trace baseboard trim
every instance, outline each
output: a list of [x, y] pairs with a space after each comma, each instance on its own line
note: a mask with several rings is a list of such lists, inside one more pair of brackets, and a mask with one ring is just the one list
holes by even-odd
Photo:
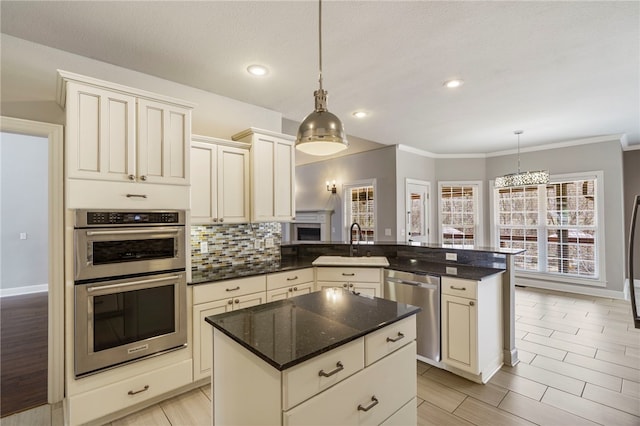
[[624, 292], [577, 285], [571, 285], [559, 283], [551, 283], [544, 281], [527, 278], [518, 277], [516, 280], [517, 282], [516, 286], [538, 288], [585, 295], [594, 296], [624, 300], [625, 299]]
[[23, 295], [42, 292], [48, 292], [48, 284], [42, 284], [40, 285], [36, 285], [12, 288], [0, 289], [0, 298], [3, 297]]

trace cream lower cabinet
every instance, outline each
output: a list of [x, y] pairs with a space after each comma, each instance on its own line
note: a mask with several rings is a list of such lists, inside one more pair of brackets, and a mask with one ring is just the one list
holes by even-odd
[[211, 373], [212, 359], [212, 342], [210, 326], [203, 321], [205, 317], [233, 310], [261, 304], [266, 302], [266, 277], [262, 276], [216, 282], [208, 284], [201, 284], [194, 286], [193, 291], [193, 373], [194, 381], [209, 377]]
[[267, 302], [283, 299], [309, 293], [314, 291], [314, 279], [313, 268], [308, 268], [293, 271], [277, 273], [267, 275]]
[[[216, 329], [213, 330], [215, 345], [214, 352], [213, 399], [213, 412], [214, 424], [271, 425], [380, 425], [415, 425], [417, 421], [416, 400], [417, 387], [416, 370], [415, 316], [411, 316], [283, 371], [279, 371]], [[402, 333], [406, 337], [397, 341], [398, 333]], [[328, 377], [321, 375], [320, 371], [327, 373]]]
[[194, 136], [191, 145], [191, 224], [231, 223], [248, 223], [250, 219], [249, 184], [250, 171], [249, 166], [249, 145], [240, 143], [202, 136]]
[[449, 369], [469, 379], [477, 382], [486, 383], [490, 378], [502, 365], [503, 360], [502, 341], [501, 274], [497, 274], [479, 281], [475, 281], [449, 277], [442, 277], [441, 315], [442, 333], [442, 363]]
[[383, 270], [379, 268], [334, 267], [317, 267], [316, 284], [316, 290], [322, 290], [326, 288], [341, 287], [360, 294], [378, 297], [382, 297], [381, 287]]

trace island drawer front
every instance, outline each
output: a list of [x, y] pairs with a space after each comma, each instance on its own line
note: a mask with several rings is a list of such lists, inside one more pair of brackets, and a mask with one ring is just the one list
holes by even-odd
[[[416, 343], [412, 342], [374, 365], [366, 368], [322, 393], [288, 411], [283, 414], [283, 425], [311, 425], [326, 426], [333, 425], [380, 424], [395, 413], [415, 396], [417, 392], [416, 371]], [[362, 409], [368, 407], [368, 412]]]
[[266, 280], [264, 275], [216, 282], [208, 284], [201, 284], [193, 286], [193, 304], [203, 303], [237, 296], [266, 291]]
[[442, 293], [465, 298], [473, 299], [477, 299], [477, 282], [472, 280], [448, 277], [442, 277], [441, 287], [442, 289]]
[[333, 267], [319, 267], [317, 270], [317, 281], [334, 281], [341, 282], [348, 281], [371, 282], [380, 282], [381, 278], [381, 273], [379, 268], [363, 268], [341, 267], [331, 268]]
[[391, 353], [415, 340], [416, 338], [416, 315], [411, 316], [367, 335], [365, 337], [365, 365], [368, 366]]
[[[364, 368], [364, 338], [360, 338], [284, 371], [283, 376], [283, 409], [287, 410], [293, 407], [350, 376]], [[326, 377], [319, 374], [320, 370], [331, 376]], [[342, 370], [338, 364], [342, 364]]]
[[290, 271], [271, 274], [268, 274], [266, 279], [267, 285], [267, 290], [271, 290], [314, 281], [313, 268], [303, 269]]
[[417, 425], [417, 398], [414, 398], [406, 404], [389, 418], [382, 423], [381, 426], [396, 426]]
[[69, 424], [84, 424], [88, 422], [159, 396], [170, 391], [186, 385], [192, 382], [192, 366], [191, 359], [143, 374], [74, 396], [69, 397], [70, 413]]

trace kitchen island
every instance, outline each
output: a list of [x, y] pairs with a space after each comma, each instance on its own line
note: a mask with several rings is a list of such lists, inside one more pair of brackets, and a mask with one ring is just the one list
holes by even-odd
[[213, 342], [212, 403], [214, 424], [319, 424], [381, 424], [388, 421], [398, 424], [416, 424], [416, 377], [415, 315], [420, 308], [383, 299], [357, 295], [342, 289], [330, 289], [209, 317], [205, 319], [213, 328]]

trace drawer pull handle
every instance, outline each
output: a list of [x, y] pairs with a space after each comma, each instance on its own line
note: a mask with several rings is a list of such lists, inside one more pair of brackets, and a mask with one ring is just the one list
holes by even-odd
[[342, 276], [355, 276], [355, 273], [344, 273], [343, 271]]
[[149, 389], [149, 385], [145, 385], [144, 388], [141, 389], [136, 391], [129, 390], [128, 393], [128, 395], [134, 395], [147, 391]]
[[298, 276], [293, 276], [295, 277], [291, 277], [287, 278], [287, 281], [293, 281], [298, 279]]
[[451, 289], [455, 290], [466, 291], [466, 288], [464, 287], [460, 287], [450, 286]]
[[326, 377], [330, 377], [336, 374], [344, 369], [343, 365], [339, 360], [336, 364], [336, 368], [328, 372], [324, 372], [324, 370], [320, 370], [318, 374], [320, 376]]
[[397, 333], [397, 337], [393, 338], [387, 337], [386, 340], [388, 342], [396, 342], [400, 340], [406, 336], [403, 333], [399, 332]]
[[240, 286], [237, 286], [237, 287], [229, 289], [228, 287], [226, 290], [227, 292], [236, 291], [240, 289]]
[[368, 411], [379, 403], [378, 399], [374, 396], [371, 397], [371, 402], [365, 407], [362, 406], [362, 404], [359, 404], [357, 408], [358, 408], [358, 411], [362, 411], [366, 412]]
[[146, 199], [147, 197], [147, 195], [143, 194], [126, 194], [126, 197], [129, 198], [142, 198]]

